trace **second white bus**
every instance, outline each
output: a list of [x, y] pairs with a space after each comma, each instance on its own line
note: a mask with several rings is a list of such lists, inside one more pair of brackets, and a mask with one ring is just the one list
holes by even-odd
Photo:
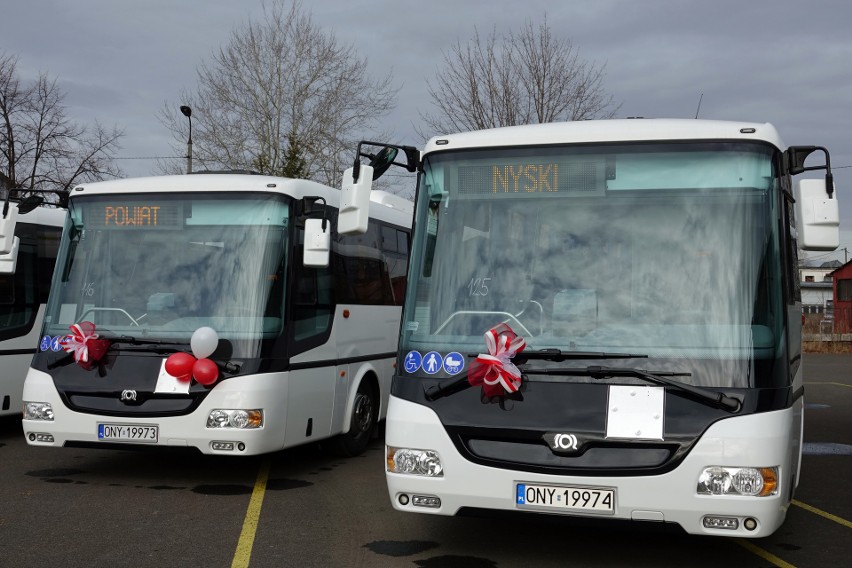
[[337, 231], [342, 191], [308, 181], [257, 175], [200, 173], [191, 175], [130, 179], [81, 185], [72, 191], [42, 336], [25, 383], [23, 428], [28, 444], [47, 447], [152, 445], [194, 447], [206, 454], [251, 455], [329, 438], [341, 453], [353, 455], [364, 450], [378, 420], [384, 419], [394, 365], [402, 298], [406, 278], [412, 203], [381, 191], [372, 192], [369, 219], [348, 237]]

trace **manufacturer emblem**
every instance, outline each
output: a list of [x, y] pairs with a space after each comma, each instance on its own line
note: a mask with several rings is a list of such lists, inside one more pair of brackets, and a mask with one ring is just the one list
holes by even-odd
[[124, 402], [135, 402], [137, 399], [137, 392], [134, 390], [123, 390], [120, 396], [120, 400]]
[[543, 435], [543, 437], [553, 451], [559, 453], [577, 453], [582, 449], [583, 441], [573, 434], [569, 433], [556, 433], [550, 432]]

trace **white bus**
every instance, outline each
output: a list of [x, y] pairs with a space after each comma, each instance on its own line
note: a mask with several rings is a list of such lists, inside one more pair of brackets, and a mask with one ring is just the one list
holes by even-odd
[[67, 225], [63, 234], [40, 344], [25, 382], [23, 430], [30, 445], [53, 447], [72, 446], [125, 447], [129, 444], [194, 447], [206, 454], [253, 455], [329, 438], [341, 453], [355, 455], [365, 448], [377, 421], [384, 418], [395, 358], [402, 299], [406, 281], [412, 202], [380, 191], [372, 191], [369, 218], [357, 219], [361, 234], [342, 235], [336, 227], [349, 221], [340, 209], [342, 192], [310, 181], [245, 174], [201, 173], [189, 175], [118, 180], [80, 185], [71, 192]]
[[66, 210], [45, 206], [30, 207], [26, 199], [23, 203], [6, 202], [6, 211], [1, 215], [0, 243], [0, 415], [20, 415], [22, 407], [22, 394], [24, 379], [37, 346]]
[[[386, 477], [392, 506], [401, 511], [454, 515], [479, 510], [515, 511], [676, 524], [693, 534], [763, 537], [779, 529], [799, 479], [803, 416], [800, 289], [797, 274], [797, 242], [805, 250], [832, 250], [838, 246], [838, 212], [827, 151], [818, 147], [786, 147], [770, 124], [691, 120], [611, 120], [524, 126], [432, 138], [420, 157], [409, 285], [403, 312], [400, 352], [386, 423]], [[793, 175], [816, 169], [826, 169], [825, 178], [790, 181]], [[825, 165], [804, 166], [806, 156], [825, 154]], [[499, 339], [487, 347], [486, 333]]]

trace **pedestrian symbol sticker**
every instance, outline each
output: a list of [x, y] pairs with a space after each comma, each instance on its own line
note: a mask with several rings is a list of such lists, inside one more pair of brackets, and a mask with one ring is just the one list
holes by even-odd
[[441, 370], [443, 363], [443, 358], [438, 352], [433, 351], [425, 354], [422, 364], [423, 370], [429, 374], [434, 374]]
[[451, 375], [456, 375], [464, 368], [464, 359], [460, 353], [456, 352], [450, 352], [444, 359], [443, 367], [446, 372]]
[[52, 351], [57, 352], [62, 351], [63, 349], [61, 344], [61, 340], [65, 337], [63, 336], [57, 336], [52, 339], [51, 347]]
[[404, 367], [405, 371], [409, 373], [413, 373], [417, 371], [421, 366], [422, 358], [421, 354], [417, 351], [410, 351], [406, 356], [404, 362]]

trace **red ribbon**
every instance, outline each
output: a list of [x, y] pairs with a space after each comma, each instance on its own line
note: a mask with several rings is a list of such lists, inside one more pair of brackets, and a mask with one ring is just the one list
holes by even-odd
[[92, 322], [86, 321], [71, 325], [70, 327], [72, 334], [64, 338], [60, 343], [63, 348], [66, 352], [73, 353], [75, 361], [81, 366], [87, 368], [102, 358], [109, 346], [109, 340], [98, 339], [98, 335], [95, 331], [96, 327]]
[[473, 386], [482, 385], [483, 395], [487, 397], [499, 396], [517, 392], [522, 384], [521, 372], [510, 360], [525, 348], [526, 344], [524, 339], [516, 334], [507, 324], [502, 323], [484, 333], [488, 354], [479, 354], [472, 364], [468, 374], [468, 381]]

